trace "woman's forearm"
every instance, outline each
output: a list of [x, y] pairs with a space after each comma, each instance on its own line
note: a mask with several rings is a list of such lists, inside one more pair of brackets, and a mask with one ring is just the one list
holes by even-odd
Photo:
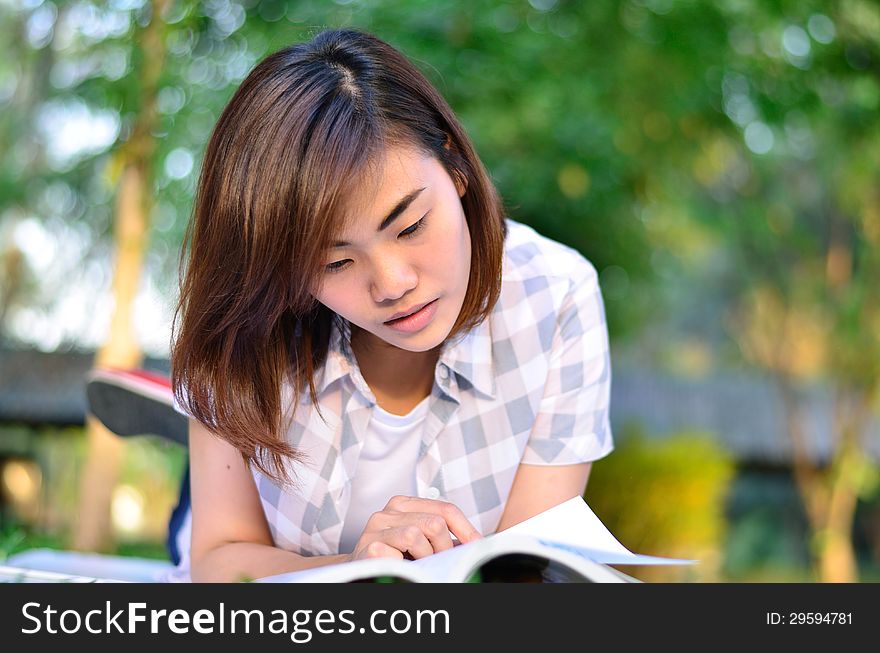
[[296, 571], [348, 561], [350, 557], [346, 554], [307, 557], [272, 546], [255, 543], [229, 543], [214, 548], [191, 562], [190, 574], [193, 582], [242, 582], [282, 573]]

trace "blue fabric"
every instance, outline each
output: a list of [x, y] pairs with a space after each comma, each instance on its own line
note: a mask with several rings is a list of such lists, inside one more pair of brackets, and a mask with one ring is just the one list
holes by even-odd
[[168, 549], [170, 558], [174, 565], [179, 565], [181, 558], [181, 553], [178, 549], [177, 537], [187, 514], [190, 509], [190, 494], [189, 471], [188, 458], [181, 485], [179, 500], [171, 515], [169, 522], [168, 537], [166, 544]]

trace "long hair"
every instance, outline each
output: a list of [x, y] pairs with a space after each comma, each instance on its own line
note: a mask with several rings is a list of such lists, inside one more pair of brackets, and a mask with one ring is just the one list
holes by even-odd
[[[237, 448], [246, 462], [281, 484], [293, 482], [285, 459], [302, 462], [303, 458], [284, 438], [300, 396], [308, 389], [313, 404], [319, 408], [313, 376], [326, 359], [334, 313], [316, 301], [310, 289], [318, 287], [324, 253], [340, 227], [344, 209], [358, 180], [389, 144], [408, 144], [436, 158], [452, 177], [467, 182], [462, 203], [472, 243], [470, 278], [462, 309], [449, 338], [474, 327], [487, 317], [500, 295], [503, 246], [506, 232], [502, 202], [466, 134], [448, 104], [418, 69], [393, 47], [371, 35], [351, 29], [322, 31], [309, 42], [288, 47], [266, 57], [248, 74], [223, 111], [207, 144], [193, 209], [180, 256], [180, 294], [172, 327], [172, 382], [177, 401], [212, 432]], [[281, 396], [285, 381], [293, 388], [293, 401]]]

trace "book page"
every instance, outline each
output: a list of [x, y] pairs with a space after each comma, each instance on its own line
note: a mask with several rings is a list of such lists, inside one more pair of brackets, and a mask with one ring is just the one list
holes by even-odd
[[[542, 558], [545, 562], [541, 565], [555, 574], [558, 582], [564, 579], [571, 581], [578, 578], [592, 582], [622, 582], [621, 577], [582, 551], [555, 545], [529, 535], [514, 533], [505, 535], [501, 533], [489, 535], [481, 539], [423, 558], [412, 563], [427, 572], [437, 582], [465, 582], [486, 564], [501, 557], [517, 554]], [[542, 582], [553, 582], [546, 579]]]
[[129, 581], [106, 578], [102, 578], [34, 569], [16, 567], [0, 565], [0, 583], [124, 583]]
[[412, 582], [424, 582], [429, 579], [416, 568], [411, 561], [389, 558], [373, 558], [322, 566], [303, 570], [283, 573], [260, 578], [254, 581], [264, 583], [284, 583], [307, 582], [321, 583], [326, 582], [351, 582], [359, 580], [383, 578], [397, 578]]
[[589, 557], [595, 561], [607, 564], [689, 564], [697, 561], [634, 554], [623, 546], [610, 532], [588, 506], [582, 497], [575, 497], [559, 505], [498, 533], [495, 537], [503, 537], [507, 534], [529, 535], [536, 538], [546, 545], [564, 549]]

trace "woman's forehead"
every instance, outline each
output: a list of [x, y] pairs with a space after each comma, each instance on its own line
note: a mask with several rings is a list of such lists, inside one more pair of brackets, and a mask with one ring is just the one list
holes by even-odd
[[433, 168], [432, 162], [440, 165], [433, 157], [411, 147], [397, 146], [388, 148], [379, 156], [373, 157], [351, 184], [344, 200], [344, 208], [340, 225], [344, 229], [359, 224], [364, 218], [386, 214], [402, 197], [415, 190], [429, 185], [436, 172]]

